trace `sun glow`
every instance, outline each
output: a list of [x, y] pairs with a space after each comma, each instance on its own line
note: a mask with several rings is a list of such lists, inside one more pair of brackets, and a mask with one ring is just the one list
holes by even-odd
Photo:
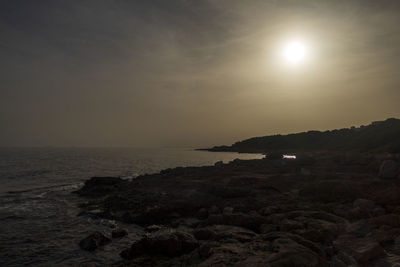
[[306, 59], [307, 53], [307, 47], [304, 42], [295, 40], [297, 41], [292, 41], [286, 44], [283, 49], [283, 56], [285, 60], [289, 63], [293, 65], [296, 65], [302, 62]]

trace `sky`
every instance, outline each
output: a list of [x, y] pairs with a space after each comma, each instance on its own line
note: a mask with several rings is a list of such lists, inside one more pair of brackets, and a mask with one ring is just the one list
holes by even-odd
[[[117, 0], [1, 0], [0, 5], [0, 146], [161, 146], [206, 147], [232, 143], [249, 137], [366, 125], [372, 121], [400, 116], [400, 0], [247, 0], [153, 0], [139, 1]], [[300, 41], [308, 49], [304, 61], [298, 64], [289, 64], [281, 54], [285, 46], [292, 41]]]

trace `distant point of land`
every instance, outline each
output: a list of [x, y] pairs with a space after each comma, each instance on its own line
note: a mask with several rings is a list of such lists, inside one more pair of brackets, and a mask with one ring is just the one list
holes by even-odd
[[365, 151], [400, 153], [400, 119], [392, 118], [382, 121], [376, 121], [366, 126], [355, 127], [323, 131], [310, 131], [285, 135], [275, 135], [252, 138], [237, 142], [229, 146], [217, 146], [210, 148], [200, 150], [227, 152], [260, 153], [275, 151], [286, 151], [323, 150], [348, 150]]

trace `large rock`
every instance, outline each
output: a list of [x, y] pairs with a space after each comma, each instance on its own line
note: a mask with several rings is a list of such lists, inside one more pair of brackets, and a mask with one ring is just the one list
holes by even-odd
[[342, 251], [350, 255], [360, 263], [365, 264], [375, 259], [382, 257], [386, 255], [384, 250], [379, 243], [372, 239], [364, 238], [357, 238], [353, 236], [347, 235], [341, 235], [338, 239], [334, 241], [334, 246], [338, 251]]
[[128, 231], [125, 229], [119, 228], [112, 231], [112, 238], [120, 238], [125, 236], [128, 235]]
[[364, 219], [348, 225], [346, 230], [347, 232], [348, 233], [353, 235], [357, 237], [363, 237], [365, 236], [372, 231], [372, 227], [371, 224], [366, 220]]
[[364, 199], [356, 199], [353, 203], [353, 207], [355, 208], [357, 207], [362, 209], [363, 210], [371, 210], [375, 208], [375, 204], [372, 200]]
[[136, 242], [132, 244], [131, 248], [123, 251], [120, 255], [124, 258], [129, 259], [145, 254], [152, 255], [163, 255], [171, 257], [179, 256], [190, 252], [199, 246], [198, 242], [193, 235], [185, 232], [175, 231], [177, 232], [163, 233], [152, 236], [148, 236], [144, 237]]
[[80, 241], [79, 246], [83, 249], [88, 251], [92, 251], [96, 249], [101, 246], [103, 246], [111, 241], [109, 238], [105, 237], [102, 233], [98, 232], [97, 232], [92, 233], [92, 234]]
[[376, 227], [379, 227], [385, 225], [396, 228], [399, 228], [400, 226], [400, 215], [394, 214], [387, 214], [379, 216], [369, 219], [369, 222]]
[[323, 249], [320, 245], [316, 243], [306, 239], [299, 235], [285, 232], [281, 232], [277, 231], [278, 232], [271, 232], [262, 236], [263, 240], [274, 242], [275, 240], [280, 239], [290, 240], [296, 243], [309, 249], [320, 256], [320, 257], [324, 258], [326, 255]]
[[313, 251], [306, 247], [289, 238], [280, 237], [274, 240], [271, 245], [275, 253], [270, 256], [268, 260], [269, 266], [279, 267], [290, 266], [296, 267], [305, 266], [327, 266], [327, 262], [321, 257]]
[[399, 165], [396, 161], [392, 160], [386, 160], [382, 162], [382, 163], [379, 170], [379, 177], [384, 179], [388, 179], [395, 178], [399, 175], [400, 169]]
[[78, 194], [86, 196], [95, 197], [103, 196], [108, 194], [112, 192], [120, 186], [128, 183], [128, 181], [120, 178], [114, 177], [92, 177], [91, 179], [86, 181], [84, 185], [81, 189], [77, 191]]
[[374, 201], [366, 199], [356, 199], [353, 203], [353, 209], [350, 210], [347, 215], [350, 219], [357, 219], [368, 218], [385, 214], [385, 210], [380, 206], [376, 205]]

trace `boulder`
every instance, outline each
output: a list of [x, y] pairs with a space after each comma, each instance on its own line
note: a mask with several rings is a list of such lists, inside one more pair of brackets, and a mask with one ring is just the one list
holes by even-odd
[[399, 228], [400, 226], [400, 215], [394, 214], [387, 214], [379, 216], [369, 219], [369, 224], [370, 222], [373, 226], [378, 227], [385, 225], [395, 228]]
[[338, 251], [342, 251], [348, 254], [354, 258], [358, 263], [365, 264], [375, 259], [382, 257], [386, 255], [384, 250], [379, 243], [372, 239], [366, 238], [359, 238], [348, 235], [341, 235], [338, 239], [334, 241], [334, 246]]
[[254, 231], [259, 231], [259, 227], [263, 224], [267, 222], [266, 218], [257, 214], [234, 213], [233, 213], [231, 214], [224, 214], [223, 217], [224, 224], [243, 227]]
[[263, 224], [261, 225], [259, 230], [261, 234], [265, 234], [276, 231], [278, 230], [278, 226], [274, 224]]
[[395, 243], [395, 241], [396, 237], [400, 236], [400, 228], [392, 228], [388, 226], [383, 226], [378, 229], [375, 229], [371, 231], [372, 232], [367, 235], [367, 237], [372, 239], [378, 242], [382, 245], [386, 245]]
[[215, 240], [217, 235], [216, 235], [215, 231], [214, 231], [210, 228], [201, 228], [193, 231], [193, 233], [194, 237], [198, 240]]
[[218, 207], [214, 205], [214, 207], [213, 205], [210, 209], [209, 207], [208, 214], [212, 215], [216, 215], [221, 213], [221, 211]]
[[232, 207], [225, 207], [223, 210], [223, 214], [232, 214], [234, 210], [234, 208]]
[[285, 219], [280, 222], [282, 223], [279, 223], [279, 230], [284, 231], [291, 231], [297, 229], [303, 228], [303, 224], [295, 220], [287, 219]]
[[289, 238], [280, 237], [274, 240], [271, 245], [272, 248], [275, 253], [271, 255], [268, 259], [269, 266], [274, 266], [278, 267], [289, 266], [297, 267], [304, 266], [328, 266], [328, 263], [321, 257], [313, 251], [306, 247]]
[[344, 267], [353, 266], [357, 266], [357, 262], [356, 261], [353, 257], [342, 251], [339, 251], [337, 255], [333, 256], [332, 259], [331, 266], [334, 267]]
[[112, 238], [120, 238], [125, 236], [128, 235], [128, 231], [125, 229], [119, 228], [112, 231]]
[[316, 243], [306, 239], [299, 235], [285, 232], [271, 232], [262, 236], [263, 240], [273, 242], [278, 239], [289, 240], [290, 240], [289, 244], [293, 244], [293, 242], [295, 242], [300, 245], [312, 251], [323, 258], [325, 258], [326, 255], [323, 249], [320, 245]]
[[375, 191], [372, 196], [375, 202], [386, 207], [391, 206], [399, 206], [400, 204], [400, 187], [395, 185], [390, 185], [379, 190], [375, 190]]
[[372, 200], [364, 199], [357, 199], [353, 202], [353, 206], [354, 208], [358, 207], [362, 209], [363, 210], [371, 210], [375, 208], [375, 204]]
[[347, 226], [347, 230], [346, 228], [347, 233], [351, 234], [357, 237], [363, 237], [367, 235], [367, 234], [371, 232], [372, 228], [371, 224], [366, 220], [361, 220]]
[[203, 208], [202, 208], [200, 209], [199, 209], [196, 215], [197, 218], [201, 220], [207, 219], [207, 218], [209, 215], [209, 213], [207, 209]]
[[92, 251], [96, 249], [101, 246], [103, 246], [111, 241], [111, 240], [99, 232], [95, 232], [85, 238], [79, 242], [79, 246], [83, 249], [88, 251]]
[[357, 219], [368, 218], [385, 214], [385, 210], [380, 206], [376, 205], [374, 201], [366, 199], [356, 199], [353, 203], [353, 209], [351, 209], [348, 213], [348, 217], [351, 219]]
[[264, 216], [268, 216], [272, 214], [278, 213], [280, 210], [281, 209], [277, 206], [267, 206], [269, 207], [265, 207], [260, 210], [260, 214]]
[[126, 183], [127, 183], [127, 181], [120, 178], [114, 177], [92, 177], [90, 180], [86, 181], [84, 185], [80, 190], [76, 191], [78, 194], [88, 196], [103, 196], [111, 192], [117, 188], [118, 187]]
[[198, 242], [193, 235], [186, 232], [176, 231], [177, 232], [162, 233], [157, 235], [144, 237], [136, 242], [132, 244], [131, 248], [121, 252], [121, 256], [126, 259], [130, 259], [136, 256], [145, 254], [150, 255], [162, 255], [166, 256], [173, 257], [179, 256], [190, 252], [199, 246]]
[[399, 175], [400, 169], [399, 165], [396, 161], [392, 160], [386, 160], [382, 162], [382, 163], [379, 170], [379, 177], [383, 179], [388, 179], [395, 178]]

